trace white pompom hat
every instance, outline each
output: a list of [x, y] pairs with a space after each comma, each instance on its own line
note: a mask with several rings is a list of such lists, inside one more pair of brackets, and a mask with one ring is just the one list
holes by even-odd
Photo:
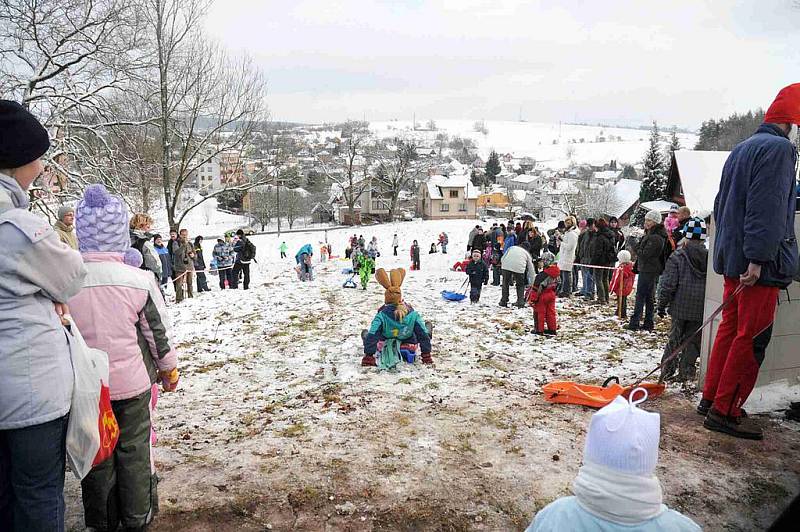
[[596, 412], [592, 417], [585, 445], [584, 461], [624, 473], [641, 476], [650, 476], [654, 474], [658, 458], [658, 450], [660, 434], [660, 415], [642, 410], [635, 405], [644, 401], [647, 396], [646, 390], [638, 388], [630, 394], [631, 401], [619, 396], [610, 404]]

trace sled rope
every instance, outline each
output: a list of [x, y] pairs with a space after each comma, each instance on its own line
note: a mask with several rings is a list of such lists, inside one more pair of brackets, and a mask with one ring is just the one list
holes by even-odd
[[719, 315], [728, 304], [744, 289], [745, 285], [740, 283], [736, 289], [727, 299], [723, 301], [717, 309], [701, 324], [699, 328], [690, 335], [685, 338], [683, 342], [674, 349], [670, 355], [666, 358], [656, 367], [643, 377], [637, 380], [630, 388], [634, 388], [656, 372], [661, 370], [684, 350], [697, 334], [698, 334]]

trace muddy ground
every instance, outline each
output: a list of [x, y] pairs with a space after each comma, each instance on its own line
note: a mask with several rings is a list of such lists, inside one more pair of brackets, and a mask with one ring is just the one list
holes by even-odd
[[[491, 286], [485, 304], [469, 312], [441, 302], [438, 293], [414, 299], [436, 325], [434, 343], [435, 368], [405, 365], [393, 373], [359, 368], [359, 333], [382, 300], [382, 292], [370, 286], [369, 292], [334, 290], [320, 281], [314, 299], [288, 292], [276, 299], [265, 281], [242, 302], [240, 294], [214, 292], [174, 310], [183, 368], [180, 392], [161, 399], [157, 421], [161, 511], [151, 529], [169, 531], [327, 530], [334, 531], [476, 531], [523, 530], [539, 508], [566, 494], [581, 462], [585, 433], [592, 411], [585, 407], [548, 404], [538, 390], [548, 380], [569, 379], [598, 383], [612, 373], [627, 383], [658, 360], [668, 322], [660, 322], [658, 334], [625, 333], [608, 310], [573, 301], [559, 301], [562, 332], [558, 339], [543, 339], [530, 335], [530, 310], [498, 310]], [[670, 387], [667, 394], [644, 405], [663, 415], [658, 473], [668, 506], [687, 514], [708, 530], [762, 530], [800, 490], [800, 425], [758, 415], [767, 437], [759, 442], [738, 440], [702, 429], [702, 418], [694, 412], [695, 390]], [[67, 489], [69, 530], [82, 530], [79, 486], [70, 477]], [[433, 281], [420, 276], [407, 282], [409, 293]], [[219, 335], [213, 324], [223, 322], [227, 330]], [[307, 305], [303, 316], [292, 309]]]

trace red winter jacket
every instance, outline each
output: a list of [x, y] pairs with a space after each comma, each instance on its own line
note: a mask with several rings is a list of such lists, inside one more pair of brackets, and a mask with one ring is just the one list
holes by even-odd
[[536, 275], [528, 296], [528, 303], [532, 304], [538, 301], [555, 300], [560, 277], [560, 270], [557, 264], [552, 264]]
[[635, 275], [633, 271], [633, 267], [632, 263], [623, 263], [614, 270], [610, 286], [610, 292], [619, 296], [621, 295], [627, 297], [632, 293]]
[[468, 266], [471, 261], [467, 259], [465, 259], [465, 260], [457, 262], [453, 265], [452, 270], [455, 271], [466, 271], [466, 267]]

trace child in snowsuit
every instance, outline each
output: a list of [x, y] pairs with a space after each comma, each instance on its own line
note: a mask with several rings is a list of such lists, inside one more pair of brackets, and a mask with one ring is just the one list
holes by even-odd
[[165, 391], [174, 391], [178, 384], [177, 355], [172, 342], [166, 308], [157, 283], [151, 273], [123, 263], [129, 244], [127, 208], [121, 198], [110, 195], [102, 184], [88, 186], [76, 210], [76, 227], [80, 248], [88, 273], [82, 290], [68, 301], [72, 316], [89, 347], [106, 351], [109, 361], [109, 382], [111, 405], [119, 426], [119, 438], [113, 457], [94, 467], [81, 483], [86, 526], [99, 530], [116, 530], [120, 524], [125, 530], [144, 530], [157, 511], [157, 480], [151, 448], [152, 385], [160, 380]]
[[619, 266], [614, 270], [610, 286], [610, 292], [617, 296], [617, 304], [616, 317], [623, 319], [627, 319], [627, 297], [632, 293], [635, 276], [632, 265], [630, 252], [626, 250], [620, 250], [617, 255]]
[[465, 271], [469, 278], [470, 288], [470, 300], [472, 304], [479, 302], [482, 286], [489, 277], [488, 269], [484, 261], [482, 260], [480, 251], [477, 249], [472, 249], [472, 259], [467, 266]]
[[358, 257], [358, 269], [360, 281], [363, 290], [366, 290], [369, 280], [375, 269], [375, 262], [369, 255], [359, 254]]
[[422, 353], [422, 364], [432, 364], [431, 343], [428, 328], [418, 313], [402, 299], [401, 287], [405, 274], [405, 269], [393, 269], [388, 275], [382, 267], [376, 271], [376, 279], [385, 289], [385, 303], [378, 311], [368, 331], [363, 335], [364, 351], [362, 366], [378, 366], [375, 359], [378, 343], [382, 341], [383, 345], [380, 355], [380, 369], [393, 369], [400, 361], [400, 345], [410, 345], [415, 348], [418, 343]]
[[[662, 276], [658, 300], [658, 315], [664, 317], [668, 308], [671, 319], [671, 327], [669, 339], [662, 357], [662, 362], [666, 360], [679, 345], [690, 335], [697, 331], [702, 324], [704, 312], [703, 308], [706, 282], [708, 253], [704, 244], [708, 230], [703, 219], [693, 217], [684, 226], [685, 235], [677, 249], [668, 259]], [[673, 380], [677, 371], [677, 380], [684, 382], [694, 380], [696, 369], [695, 365], [700, 353], [701, 337], [698, 333], [678, 356], [662, 367], [660, 381]]]
[[412, 262], [411, 266], [411, 270], [420, 270], [420, 251], [419, 246], [417, 240], [414, 240], [412, 245], [410, 249], [411, 262]]
[[493, 276], [492, 281], [492, 286], [499, 286], [501, 283], [501, 276], [502, 268], [501, 264], [502, 254], [502, 246], [499, 241], [494, 246], [492, 252], [491, 260], [490, 262]]
[[557, 321], [556, 304], [557, 290], [560, 278], [560, 270], [555, 262], [555, 256], [550, 252], [545, 252], [542, 257], [543, 270], [537, 274], [529, 293], [529, 303], [534, 309], [534, 316], [536, 324], [535, 334], [557, 335]]

